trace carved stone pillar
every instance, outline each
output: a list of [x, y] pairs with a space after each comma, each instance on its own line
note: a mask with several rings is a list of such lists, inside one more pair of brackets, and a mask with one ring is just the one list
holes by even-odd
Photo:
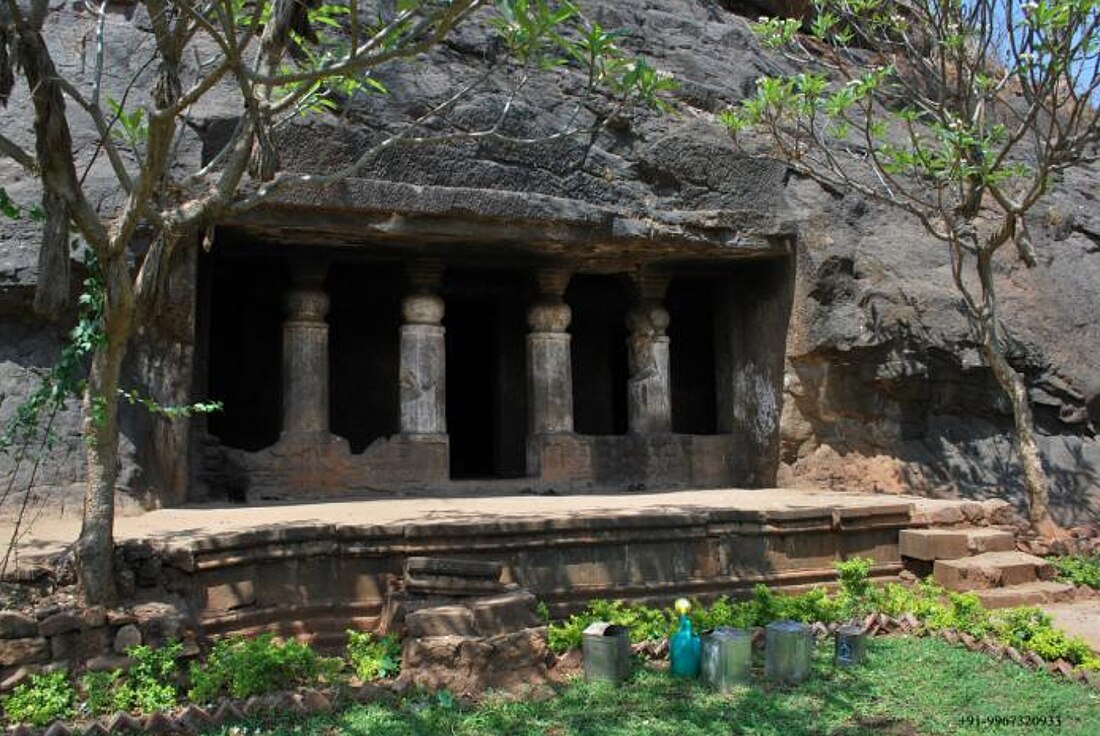
[[417, 262], [411, 269], [411, 279], [414, 293], [404, 299], [402, 306], [404, 322], [400, 330], [400, 427], [403, 434], [446, 434], [446, 406], [445, 391], [446, 373], [445, 350], [445, 329], [441, 324], [445, 309], [444, 300], [433, 292], [437, 290], [443, 267], [436, 262]]
[[571, 308], [561, 300], [570, 277], [569, 272], [560, 270], [546, 270], [538, 273], [539, 301], [528, 310], [529, 333], [527, 337], [528, 371], [528, 405], [530, 434], [573, 433], [573, 400], [571, 358], [571, 335], [567, 332], [571, 319]]
[[283, 328], [283, 414], [282, 437], [307, 434], [327, 434], [329, 429], [329, 384], [328, 326], [325, 320], [330, 301], [323, 289], [324, 269], [313, 268], [296, 275], [293, 286], [285, 297], [286, 317]]
[[640, 283], [641, 298], [639, 304], [628, 313], [627, 326], [630, 334], [627, 339], [628, 353], [628, 428], [631, 433], [658, 433], [671, 431], [671, 393], [669, 371], [669, 339], [666, 334], [670, 315], [661, 303], [668, 279], [648, 275]]

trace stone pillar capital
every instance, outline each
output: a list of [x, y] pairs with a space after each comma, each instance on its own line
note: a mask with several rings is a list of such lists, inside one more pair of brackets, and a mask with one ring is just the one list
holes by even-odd
[[668, 312], [661, 304], [650, 301], [633, 308], [627, 315], [627, 327], [631, 334], [638, 337], [651, 336], [664, 336], [670, 321], [670, 316]]
[[318, 287], [296, 287], [284, 296], [284, 302], [288, 321], [299, 322], [323, 322], [328, 312], [329, 306], [329, 298], [325, 292]]
[[572, 271], [564, 267], [546, 267], [538, 269], [534, 274], [540, 302], [547, 303], [560, 303], [572, 276]]
[[420, 293], [405, 297], [402, 302], [402, 313], [406, 324], [439, 325], [443, 318], [445, 311], [444, 299], [436, 295]]
[[532, 333], [562, 333], [566, 332], [571, 322], [572, 314], [571, 308], [563, 302], [548, 303], [544, 302], [531, 306], [528, 312], [528, 325]]

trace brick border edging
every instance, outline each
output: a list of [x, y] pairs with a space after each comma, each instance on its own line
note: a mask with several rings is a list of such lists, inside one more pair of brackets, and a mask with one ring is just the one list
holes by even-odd
[[921, 636], [934, 636], [952, 645], [965, 647], [968, 651], [985, 653], [999, 660], [1008, 659], [1018, 665], [1037, 670], [1044, 670], [1051, 674], [1092, 686], [1100, 692], [1100, 671], [1091, 671], [1080, 668], [1061, 658], [1048, 662], [1034, 652], [1029, 651], [1021, 652], [1010, 646], [998, 643], [988, 636], [978, 639], [964, 631], [959, 631], [953, 628], [930, 630], [914, 616], [907, 614], [899, 618], [890, 617], [880, 613], [868, 616], [863, 623], [864, 632], [871, 636], [880, 636], [900, 633]]

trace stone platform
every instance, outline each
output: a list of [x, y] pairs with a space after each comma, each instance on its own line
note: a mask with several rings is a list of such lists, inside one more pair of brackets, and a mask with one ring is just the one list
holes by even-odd
[[371, 628], [376, 624], [387, 595], [409, 556], [430, 556], [503, 562], [503, 580], [529, 589], [548, 604], [552, 615], [564, 615], [599, 597], [666, 603], [681, 595], [703, 597], [747, 594], [758, 581], [790, 591], [836, 580], [832, 563], [857, 554], [875, 560], [874, 577], [889, 580], [902, 570], [898, 536], [902, 529], [937, 525], [993, 523], [1005, 504], [937, 501], [912, 497], [768, 489], [760, 490], [717, 490], [598, 496], [517, 496], [480, 498], [363, 500], [312, 504], [167, 509], [118, 520], [118, 537], [138, 595], [182, 597], [206, 636], [267, 631], [310, 638], [321, 646], [342, 644], [346, 627]]

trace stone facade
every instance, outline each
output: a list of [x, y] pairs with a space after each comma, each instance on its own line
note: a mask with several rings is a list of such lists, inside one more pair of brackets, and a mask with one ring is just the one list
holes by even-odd
[[[708, 278], [660, 261], [632, 274], [610, 260], [593, 276], [589, 266], [508, 268], [508, 278], [446, 258], [413, 258], [394, 269], [393, 300], [368, 309], [346, 310], [347, 288], [371, 289], [377, 276], [370, 274], [369, 247], [353, 256], [315, 248], [307, 254], [283, 248], [282, 264], [288, 278], [282, 312], [252, 315], [274, 342], [281, 322], [282, 368], [250, 366], [257, 379], [278, 386], [282, 408], [280, 425], [267, 430], [268, 445], [255, 449], [268, 409], [249, 409], [254, 383], [226, 396], [225, 416], [214, 416], [193, 440], [205, 447], [191, 495], [192, 500], [322, 498], [375, 490], [450, 491], [458, 480], [502, 481], [541, 491], [623, 490], [648, 488], [765, 486], [774, 483], [779, 409], [780, 365], [791, 284], [784, 276], [790, 247], [780, 240], [768, 253], [746, 261], [714, 258]], [[330, 414], [337, 411], [328, 378], [348, 375], [350, 362], [365, 366], [384, 381], [355, 380], [341, 397], [343, 415], [375, 423], [382, 435], [360, 440], [354, 425], [330, 426]], [[255, 359], [254, 348], [197, 335], [213, 383], [229, 380], [216, 374]], [[217, 271], [233, 261], [234, 247], [228, 243], [203, 273], [215, 284], [209, 303], [196, 305], [213, 322], [233, 320], [236, 301], [219, 291]], [[664, 304], [668, 289], [705, 294], [674, 314]], [[673, 383], [672, 372], [690, 365], [701, 378], [703, 398], [689, 395], [700, 386]], [[359, 267], [365, 281], [342, 285], [324, 273]], [[366, 416], [367, 406], [386, 406], [394, 415]], [[255, 331], [253, 322], [236, 320], [235, 329]], [[683, 343], [669, 336], [683, 326]], [[340, 331], [345, 318], [353, 327]]]

